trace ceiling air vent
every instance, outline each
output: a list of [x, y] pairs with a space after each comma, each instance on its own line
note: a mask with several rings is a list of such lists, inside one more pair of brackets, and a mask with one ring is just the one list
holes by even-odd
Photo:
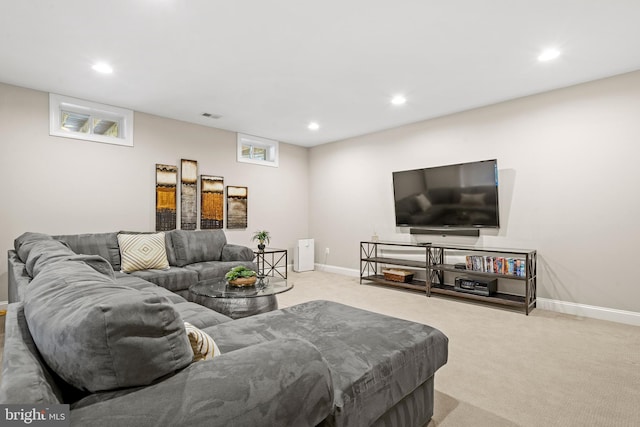
[[208, 113], [204, 112], [206, 113], [202, 113], [202, 116], [205, 117], [213, 119], [220, 119], [222, 116], [214, 114]]

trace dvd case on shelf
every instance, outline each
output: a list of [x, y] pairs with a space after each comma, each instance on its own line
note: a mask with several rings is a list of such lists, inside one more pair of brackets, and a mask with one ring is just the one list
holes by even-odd
[[516, 258], [510, 258], [487, 256], [467, 255], [465, 260], [467, 270], [491, 273], [506, 275], [511, 275], [521, 277], [525, 277], [525, 260]]

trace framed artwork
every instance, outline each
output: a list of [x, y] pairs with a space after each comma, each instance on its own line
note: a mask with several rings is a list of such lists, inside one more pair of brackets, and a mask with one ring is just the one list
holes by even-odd
[[238, 229], [247, 228], [247, 212], [248, 188], [246, 187], [227, 186], [227, 229]]
[[198, 179], [197, 170], [197, 161], [181, 159], [181, 230], [195, 230], [197, 226], [197, 183]]
[[202, 175], [200, 177], [201, 198], [200, 229], [219, 229], [223, 228], [224, 202], [224, 181], [223, 177]]
[[177, 202], [177, 182], [178, 170], [177, 166], [160, 164], [156, 164], [156, 231], [168, 231], [176, 228]]

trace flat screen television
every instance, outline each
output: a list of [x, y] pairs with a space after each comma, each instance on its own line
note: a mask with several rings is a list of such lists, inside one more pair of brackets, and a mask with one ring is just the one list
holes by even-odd
[[474, 162], [393, 172], [393, 180], [396, 226], [403, 227], [446, 228], [499, 228], [498, 191], [498, 178], [497, 159]]

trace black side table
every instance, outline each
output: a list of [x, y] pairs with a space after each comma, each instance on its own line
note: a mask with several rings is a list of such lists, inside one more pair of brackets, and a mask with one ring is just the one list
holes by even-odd
[[277, 276], [287, 280], [288, 254], [287, 249], [270, 248], [266, 248], [262, 251], [257, 249], [253, 249], [255, 255], [254, 259], [258, 267], [258, 274], [264, 276], [270, 276], [275, 277]]

